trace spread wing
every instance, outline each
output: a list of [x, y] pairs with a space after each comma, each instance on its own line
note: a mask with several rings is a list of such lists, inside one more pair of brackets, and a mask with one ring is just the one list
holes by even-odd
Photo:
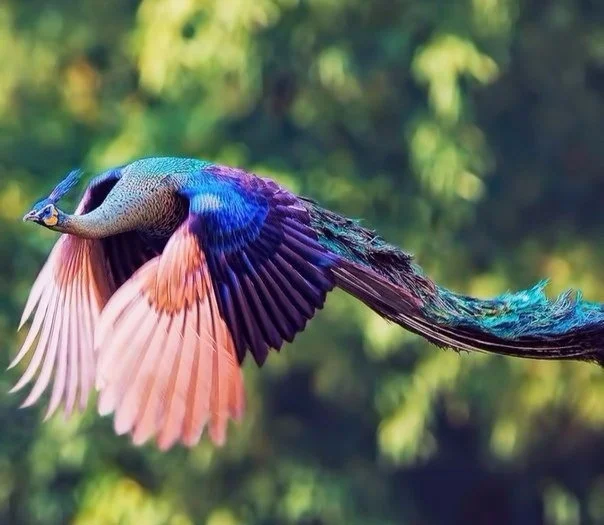
[[[85, 407], [91, 389], [94, 383], [96, 360], [93, 349], [93, 332], [101, 311], [116, 288], [147, 260], [157, 254], [135, 233], [127, 233], [98, 241], [78, 238], [70, 235], [61, 235], [32, 287], [21, 321], [22, 327], [34, 313], [32, 323], [23, 345], [10, 366], [14, 367], [27, 355], [31, 353], [31, 358], [25, 371], [11, 392], [18, 391], [34, 379], [34, 386], [22, 406], [29, 406], [35, 403], [49, 386], [54, 377], [47, 418], [62, 404], [67, 415], [73, 411], [78, 397], [81, 410]], [[119, 178], [119, 171], [112, 171], [95, 178], [89, 185], [76, 211], [81, 214], [89, 212], [101, 203]]]
[[242, 173], [224, 172], [224, 167], [206, 170], [180, 192], [189, 202], [189, 215], [169, 241], [162, 255], [151, 260], [117, 291], [103, 311], [95, 339], [99, 354], [97, 386], [100, 391], [99, 410], [102, 414], [115, 412], [114, 426], [118, 433], [131, 432], [135, 443], [142, 443], [154, 435], [163, 450], [179, 441], [190, 447], [198, 442], [206, 424], [213, 442], [220, 444], [225, 440], [228, 417], [238, 419], [243, 413], [243, 390], [240, 364], [247, 350], [262, 364], [270, 347], [280, 348], [284, 340], [291, 341], [324, 302], [326, 294], [333, 286], [331, 271], [332, 257], [318, 243], [308, 224], [306, 212], [294, 196], [273, 183]]
[[239, 418], [243, 410], [243, 389], [241, 371], [237, 363], [232, 337], [219, 314], [205, 257], [190, 228], [190, 223], [186, 221], [172, 237], [162, 254], [147, 263], [117, 291], [106, 306], [95, 334], [99, 357], [96, 387], [100, 390], [99, 411], [102, 415], [115, 412], [114, 427], [118, 434], [130, 432], [137, 445], [156, 435], [160, 449], [167, 449], [179, 440], [190, 447], [199, 441], [205, 425], [209, 423], [211, 439], [220, 444], [225, 440], [228, 417]]
[[280, 349], [284, 341], [291, 342], [324, 303], [326, 295], [334, 286], [331, 268], [336, 259], [318, 243], [306, 209], [295, 196], [272, 181], [259, 178], [239, 170], [220, 167], [208, 168], [210, 182], [203, 181], [189, 186], [182, 193], [190, 200], [191, 228], [205, 252], [220, 310], [234, 339], [239, 361], [243, 361], [246, 351], [250, 351], [258, 364], [263, 365], [270, 348]]

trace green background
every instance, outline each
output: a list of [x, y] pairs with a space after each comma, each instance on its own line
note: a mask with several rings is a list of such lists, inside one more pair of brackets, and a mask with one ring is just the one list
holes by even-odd
[[[386, 239], [414, 253], [427, 272], [447, 287], [484, 297], [526, 286], [548, 275], [551, 295], [576, 286], [590, 299], [604, 298], [604, 8], [602, 0], [73, 0], [1, 0], [0, 13], [0, 366], [9, 364], [25, 334], [14, 334], [29, 288], [57, 235], [21, 221], [21, 215], [71, 168], [82, 165], [90, 174], [141, 156], [167, 154], [205, 158], [253, 170], [377, 229]], [[205, 437], [194, 450], [177, 448], [163, 455], [151, 446], [136, 449], [92, 409], [66, 422], [59, 415], [43, 425], [44, 405], [18, 411], [23, 395], [7, 393], [20, 371], [0, 374], [0, 523], [79, 524], [411, 524], [604, 523], [604, 372], [595, 365], [531, 361], [442, 351], [383, 321], [341, 292], [334, 292], [307, 330], [259, 371], [249, 358], [244, 364], [249, 405], [244, 423], [230, 426], [227, 446], [215, 450]]]

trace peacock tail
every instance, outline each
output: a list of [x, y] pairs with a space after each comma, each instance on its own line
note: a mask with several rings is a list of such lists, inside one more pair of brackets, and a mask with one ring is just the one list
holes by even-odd
[[[531, 288], [516, 292], [508, 292], [491, 299], [481, 299], [456, 293], [433, 282], [413, 261], [412, 256], [387, 243], [373, 231], [362, 227], [359, 222], [338, 215], [322, 208], [312, 201], [306, 201], [321, 243], [329, 249], [343, 258], [339, 269], [335, 270], [338, 285], [364, 302], [382, 316], [423, 336], [438, 346], [461, 350], [487, 351], [512, 356], [545, 359], [575, 359], [600, 362], [604, 359], [604, 305], [584, 300], [580, 291], [568, 290], [552, 300], [543, 293], [548, 281], [541, 281]], [[371, 273], [374, 279], [370, 285], [360, 286], [363, 273]]]

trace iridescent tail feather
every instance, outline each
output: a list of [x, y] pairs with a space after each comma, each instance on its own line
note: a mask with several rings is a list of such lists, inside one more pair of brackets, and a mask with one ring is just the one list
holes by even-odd
[[453, 292], [436, 284], [414, 265], [410, 256], [394, 246], [388, 244], [373, 232], [360, 226], [357, 221], [344, 218], [307, 201], [315, 229], [319, 232], [320, 243], [342, 257], [334, 270], [337, 285], [364, 303], [385, 318], [427, 339], [438, 346], [469, 351], [483, 351], [518, 357], [544, 359], [570, 359], [592, 361], [604, 364], [604, 305], [585, 301], [580, 292], [568, 291], [553, 300], [547, 298], [544, 292], [546, 281], [542, 282], [529, 289], [513, 293], [506, 293], [491, 299], [480, 299]]

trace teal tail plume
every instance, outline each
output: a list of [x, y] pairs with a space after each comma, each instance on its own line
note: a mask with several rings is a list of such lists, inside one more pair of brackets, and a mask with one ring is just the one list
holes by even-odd
[[413, 264], [411, 256], [388, 244], [373, 232], [360, 226], [357, 221], [342, 217], [307, 201], [314, 227], [319, 233], [319, 241], [331, 251], [342, 257], [334, 270], [337, 285], [366, 304], [380, 315], [424, 337], [438, 346], [470, 351], [484, 351], [511, 356], [542, 359], [572, 359], [598, 362], [604, 365], [604, 305], [585, 301], [580, 292], [568, 291], [553, 300], [547, 298], [544, 292], [546, 281], [524, 291], [503, 294], [491, 299], [479, 299], [456, 293], [439, 286], [423, 274], [420, 268]]

